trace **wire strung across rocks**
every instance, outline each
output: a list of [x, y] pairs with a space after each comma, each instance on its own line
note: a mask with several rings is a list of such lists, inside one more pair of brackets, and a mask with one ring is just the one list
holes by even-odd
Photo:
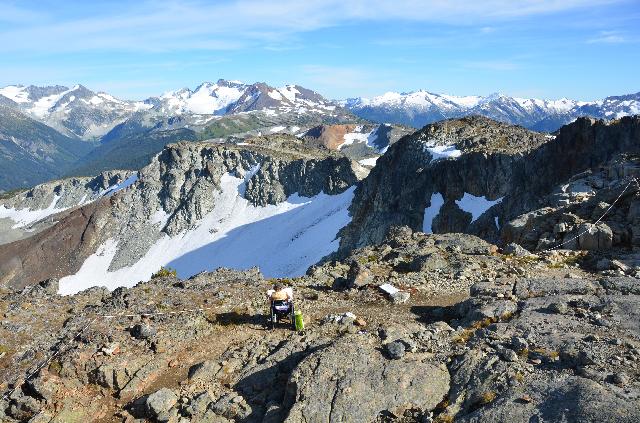
[[631, 185], [632, 183], [636, 182], [636, 187], [635, 191], [640, 191], [640, 186], [636, 178], [632, 176], [632, 178], [618, 196], [598, 219], [587, 229], [581, 232], [575, 236], [555, 246], [539, 251], [541, 253], [552, 251], [558, 249], [563, 246], [577, 239], [588, 232], [591, 233], [591, 231], [611, 210], [614, 206], [620, 199]]
[[[70, 338], [70, 341], [75, 341], [94, 323], [99, 319], [114, 319], [124, 317], [128, 318], [137, 317], [146, 317], [166, 315], [173, 315], [186, 314], [210, 310], [214, 308], [212, 305], [211, 307], [204, 307], [164, 312], [142, 313], [107, 315], [98, 315], [91, 320], [88, 324], [78, 331], [74, 337]], [[542, 253], [558, 249], [563, 246], [577, 239], [588, 232], [604, 218], [612, 209], [615, 205], [622, 197], [632, 183], [636, 182], [636, 187], [635, 191], [640, 191], [640, 185], [634, 176], [606, 210], [589, 228], [575, 236], [555, 246], [539, 251]], [[61, 347], [71, 342], [61, 344], [46, 360], [37, 366], [35, 370], [27, 375], [20, 383], [15, 385], [10, 391], [3, 396], [2, 400], [7, 400], [17, 388], [21, 386], [39, 372], [43, 367], [49, 363], [63, 351]]]

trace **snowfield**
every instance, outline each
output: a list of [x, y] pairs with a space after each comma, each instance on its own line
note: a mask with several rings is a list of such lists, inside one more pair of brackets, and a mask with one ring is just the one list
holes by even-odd
[[[147, 252], [142, 259], [131, 266], [112, 271], [108, 268], [118, 250], [118, 241], [110, 238], [91, 256], [83, 264], [77, 274], [60, 279], [60, 293], [66, 295], [75, 293], [93, 286], [103, 286], [112, 289], [122, 286], [131, 286], [146, 280], [163, 265], [176, 269], [179, 277], [186, 278], [203, 271], [210, 271], [220, 267], [247, 269], [257, 265], [266, 277], [293, 277], [303, 275], [308, 267], [326, 255], [337, 250], [340, 241], [335, 237], [339, 230], [351, 221], [348, 210], [353, 197], [355, 186], [338, 195], [319, 194], [308, 199], [295, 194], [281, 204], [255, 207], [243, 197], [246, 180], [227, 174], [221, 178], [221, 191], [214, 194], [215, 208], [201, 220], [196, 227], [173, 237], [164, 234]], [[159, 231], [168, 217], [163, 211], [157, 211], [152, 218]]]
[[44, 209], [36, 209], [32, 210], [28, 208], [22, 209], [8, 208], [4, 205], [0, 205], [0, 219], [5, 218], [11, 219], [15, 223], [11, 229], [23, 228], [48, 217], [55, 214], [62, 212], [71, 208], [81, 206], [95, 200], [100, 197], [109, 196], [119, 191], [127, 188], [134, 184], [138, 179], [138, 173], [132, 175], [119, 184], [116, 184], [100, 192], [94, 192], [91, 199], [87, 199], [87, 195], [83, 196], [81, 200], [75, 205], [67, 207], [56, 207], [62, 196], [56, 194], [48, 207]]
[[359, 161], [359, 162], [361, 165], [374, 167], [379, 157], [371, 157], [373, 158], [368, 158], [360, 160]]
[[15, 223], [12, 227], [12, 229], [22, 228], [47, 217], [66, 210], [68, 208], [57, 208], [56, 206], [61, 197], [56, 195], [49, 206], [44, 209], [29, 210], [28, 208], [24, 209], [7, 208], [3, 205], [0, 205], [0, 218], [9, 218]]
[[438, 214], [441, 208], [444, 203], [444, 199], [441, 193], [434, 193], [431, 197], [429, 206], [425, 208], [424, 212], [423, 223], [423, 227], [422, 231], [425, 233], [432, 233], [432, 224], [433, 220]]
[[487, 200], [485, 196], [478, 197], [471, 195], [473, 194], [465, 193], [462, 199], [455, 201], [459, 208], [463, 210], [472, 214], [472, 223], [476, 220], [485, 212], [490, 208], [495, 205], [501, 202], [504, 197], [499, 198], [495, 200]]
[[[501, 202], [504, 197], [499, 198], [495, 200], [488, 200], [483, 196], [480, 197], [474, 196], [466, 192], [461, 200], [455, 200], [455, 202], [459, 208], [464, 211], [472, 214], [472, 222], [476, 221], [480, 216], [493, 206]], [[432, 233], [432, 224], [433, 220], [439, 213], [444, 201], [442, 194], [438, 193], [431, 194], [430, 205], [425, 208], [424, 212], [422, 232], [427, 233]], [[496, 226], [499, 228], [497, 217], [495, 219]]]
[[432, 160], [436, 161], [441, 159], [454, 158], [460, 157], [461, 151], [456, 148], [455, 145], [449, 145], [445, 146], [440, 146], [426, 147], [425, 150], [429, 152], [432, 156]]

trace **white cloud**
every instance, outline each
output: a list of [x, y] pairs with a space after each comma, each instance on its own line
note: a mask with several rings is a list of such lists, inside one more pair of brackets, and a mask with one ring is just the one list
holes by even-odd
[[600, 31], [599, 35], [591, 39], [587, 40], [587, 43], [592, 44], [618, 44], [628, 42], [629, 40], [617, 31]]
[[399, 20], [453, 24], [483, 24], [540, 14], [553, 13], [611, 3], [616, 0], [496, 0], [478, 1], [406, 0], [350, 0], [289, 0], [273, 1], [242, 0], [226, 2], [214, 2], [176, 0], [159, 2], [137, 2], [113, 4], [88, 10], [80, 3], [72, 17], [56, 14], [55, 10], [48, 16], [39, 11], [13, 6], [0, 6], [0, 20], [11, 21], [11, 26], [0, 30], [0, 52], [18, 51], [58, 53], [94, 50], [145, 51], [228, 50], [256, 46], [290, 46], [290, 38], [299, 33], [360, 21], [378, 21]]

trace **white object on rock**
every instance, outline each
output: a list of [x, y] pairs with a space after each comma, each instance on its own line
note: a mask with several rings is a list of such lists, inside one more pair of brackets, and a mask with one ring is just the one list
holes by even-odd
[[379, 286], [380, 289], [389, 295], [392, 295], [400, 291], [398, 289], [392, 285], [387, 283], [384, 284]]

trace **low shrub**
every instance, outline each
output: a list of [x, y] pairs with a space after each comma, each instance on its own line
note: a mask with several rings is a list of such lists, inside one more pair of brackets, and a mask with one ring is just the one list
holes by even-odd
[[171, 276], [173, 277], [177, 277], [177, 272], [176, 270], [169, 267], [166, 267], [162, 266], [158, 271], [151, 276], [151, 280], [152, 279], [167, 277]]

